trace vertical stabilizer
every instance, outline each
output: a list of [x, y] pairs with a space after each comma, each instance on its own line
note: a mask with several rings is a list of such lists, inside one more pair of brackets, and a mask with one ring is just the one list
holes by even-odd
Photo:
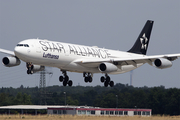
[[134, 45], [128, 52], [140, 54], [142, 54], [146, 55], [146, 53], [147, 51], [150, 38], [151, 32], [153, 25], [154, 21], [148, 20], [145, 25], [136, 41]]

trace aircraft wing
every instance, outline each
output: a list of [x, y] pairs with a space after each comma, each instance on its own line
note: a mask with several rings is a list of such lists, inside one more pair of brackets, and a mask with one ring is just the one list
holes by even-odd
[[3, 53], [10, 55], [15, 56], [14, 52], [12, 51], [7, 50], [3, 49], [0, 48], [0, 52]]
[[79, 64], [83, 66], [90, 67], [98, 67], [100, 63], [105, 62], [115, 63], [119, 65], [132, 65], [136, 67], [138, 63], [147, 63], [152, 66], [153, 66], [153, 63], [156, 59], [161, 58], [165, 58], [171, 61], [172, 61], [178, 58], [179, 56], [180, 58], [180, 54], [169, 54], [165, 55], [161, 55], [147, 56], [136, 57], [120, 58], [114, 58], [110, 59], [112, 58], [106, 59], [83, 59], [74, 61], [74, 62]]

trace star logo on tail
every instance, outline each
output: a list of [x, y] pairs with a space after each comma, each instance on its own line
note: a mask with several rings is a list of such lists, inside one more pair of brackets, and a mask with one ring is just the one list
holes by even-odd
[[145, 34], [145, 32], [142, 37], [140, 39], [141, 45], [142, 43], [141, 49], [142, 49], [146, 50], [147, 48], [148, 39], [147, 38]]

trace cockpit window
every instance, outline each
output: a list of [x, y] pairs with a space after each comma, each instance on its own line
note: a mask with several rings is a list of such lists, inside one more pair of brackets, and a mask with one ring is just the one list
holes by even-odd
[[23, 46], [23, 44], [17, 44], [17, 46]]
[[30, 46], [28, 44], [17, 44], [17, 46], [23, 47], [21, 46], [28, 47]]
[[29, 47], [29, 45], [28, 44], [24, 44], [25, 47]]

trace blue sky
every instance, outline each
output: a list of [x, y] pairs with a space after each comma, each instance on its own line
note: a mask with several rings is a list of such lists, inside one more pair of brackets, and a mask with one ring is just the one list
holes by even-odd
[[[55, 41], [72, 43], [85, 45], [102, 47], [117, 50], [127, 51], [131, 48], [138, 36], [142, 28], [147, 20], [154, 20], [154, 24], [148, 49], [147, 55], [152, 55], [176, 53], [180, 53], [180, 36], [179, 38], [180, 30], [180, 0], [150, 0], [152, 1], [138, 0], [134, 1], [130, 0], [90, 0], [92, 1], [84, 0], [55, 0], [51, 1], [47, 0], [33, 0], [29, 1], [19, 0], [14, 1], [12, 0], [0, 0], [0, 48], [11, 50], [13, 51], [17, 43], [25, 39], [34, 38], [46, 39]], [[151, 87], [163, 85], [167, 88], [174, 87], [180, 88], [180, 58], [174, 62], [172, 67], [164, 70], [157, 69], [147, 64], [133, 71], [133, 86], [138, 87], [146, 86]], [[29, 75], [26, 74], [26, 70], [25, 63], [21, 61], [21, 65], [13, 68], [7, 68], [0, 64], [0, 87], [19, 87], [21, 84], [27, 87], [39, 86], [39, 74]], [[95, 74], [94, 77], [93, 82], [90, 84], [85, 83], [83, 79], [83, 75], [79, 73], [72, 73], [68, 72], [69, 77], [73, 80], [74, 86], [79, 84], [85, 86], [103, 85], [100, 81], [101, 74]], [[53, 75], [50, 79], [47, 74], [47, 86], [58, 85], [63, 85], [58, 80], [58, 78], [61, 74], [60, 70], [56, 68], [48, 68], [48, 70], [53, 72]], [[110, 75], [115, 83], [130, 84], [130, 73], [129, 73], [114, 75]], [[0, 53], [1, 60], [6, 54]]]

